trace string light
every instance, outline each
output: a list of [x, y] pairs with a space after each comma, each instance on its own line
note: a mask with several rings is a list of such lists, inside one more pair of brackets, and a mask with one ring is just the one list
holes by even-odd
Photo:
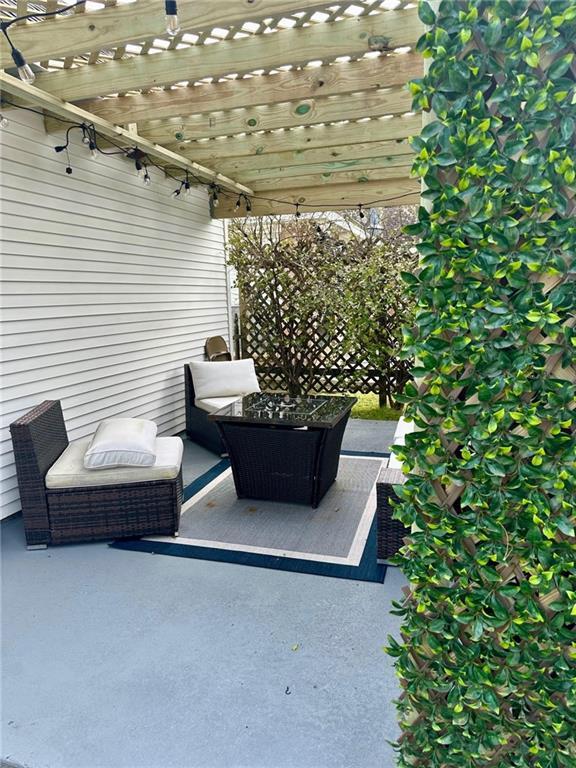
[[86, 0], [78, 0], [73, 4], [53, 11], [39, 12], [22, 15], [6, 20], [0, 22], [0, 30], [4, 35], [10, 47], [12, 59], [17, 69], [20, 79], [27, 84], [33, 84], [36, 78], [34, 71], [27, 62], [22, 52], [15, 47], [9, 36], [8, 29], [15, 23], [32, 18], [45, 18], [61, 14], [78, 6], [86, 3]]
[[145, 176], [145, 169], [143, 161], [144, 161], [145, 155], [138, 147], [135, 147], [126, 154], [127, 158], [134, 161], [135, 170], [138, 177], [141, 178]]
[[211, 183], [210, 188], [210, 200], [211, 204], [214, 208], [218, 207], [220, 203], [219, 196], [219, 189], [217, 185]]
[[166, 33], [171, 37], [176, 36], [180, 30], [180, 26], [178, 18], [177, 0], [165, 0], [165, 7]]
[[[87, 144], [92, 156], [103, 155], [121, 155], [133, 161], [138, 174], [147, 186], [151, 181], [147, 166], [152, 166], [164, 172], [167, 177], [179, 183], [179, 187], [173, 191], [173, 197], [178, 197], [184, 191], [189, 193], [191, 188], [190, 177], [197, 183], [206, 185], [210, 192], [210, 199], [214, 207], [218, 207], [220, 194], [229, 197], [237, 193], [220, 188], [213, 182], [204, 181], [187, 170], [185, 181], [169, 173], [168, 168], [155, 163], [137, 147], [128, 149], [117, 144], [109, 137], [102, 137], [93, 125], [88, 125], [84, 123], [72, 124], [70, 120], [55, 116], [56, 120], [68, 124], [65, 143], [54, 147], [55, 153], [66, 151], [67, 164], [65, 170], [68, 175], [72, 175], [73, 171], [68, 152], [71, 131], [79, 129], [82, 133], [82, 143]], [[289, 203], [285, 200], [255, 194], [250, 196], [244, 192], [239, 192], [235, 207], [235, 212], [239, 211], [244, 201], [246, 213], [252, 213], [252, 200], [260, 200], [281, 205], [294, 205], [296, 218], [301, 218], [301, 207], [314, 209], [330, 207], [330, 203], [319, 201], [315, 203]], [[365, 218], [364, 208], [374, 207], [386, 202], [397, 201], [405, 197], [413, 197], [413, 191], [402, 194], [357, 204], [361, 218]], [[11, 107], [34, 113], [44, 118], [44, 111], [16, 104], [3, 97], [2, 103]], [[98, 138], [104, 138], [117, 149], [105, 151], [98, 146]], [[0, 128], [8, 127], [9, 120], [0, 113]], [[327, 237], [318, 224], [316, 231], [320, 237]]]

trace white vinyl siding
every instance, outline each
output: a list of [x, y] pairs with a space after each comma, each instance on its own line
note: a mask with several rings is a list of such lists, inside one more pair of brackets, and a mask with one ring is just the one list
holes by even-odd
[[157, 422], [160, 434], [176, 433], [184, 428], [183, 362], [202, 356], [205, 337], [218, 334], [228, 337], [228, 296], [225, 266], [223, 222], [211, 220], [205, 187], [193, 189], [190, 199], [173, 199], [172, 194], [178, 184], [156, 169], [150, 169], [152, 183], [148, 188], [136, 175], [133, 164], [121, 156], [92, 158], [75, 131], [70, 153], [73, 175], [65, 174], [66, 153], [55, 153], [54, 146], [63, 142], [63, 135], [46, 136], [41, 117], [21, 110], [3, 110], [11, 124], [0, 131], [1, 171], [2, 336], [1, 507], [1, 518], [20, 509], [9, 428], [11, 422], [44, 399], [61, 399], [70, 440], [90, 435], [101, 419], [113, 416], [145, 417]]

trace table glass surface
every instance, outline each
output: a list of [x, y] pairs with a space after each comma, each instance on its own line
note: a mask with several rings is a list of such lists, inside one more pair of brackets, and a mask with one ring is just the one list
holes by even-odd
[[309, 396], [291, 397], [279, 394], [253, 393], [208, 416], [212, 420], [241, 422], [249, 424], [272, 424], [289, 426], [332, 427], [349, 411], [356, 402], [356, 398], [336, 396]]

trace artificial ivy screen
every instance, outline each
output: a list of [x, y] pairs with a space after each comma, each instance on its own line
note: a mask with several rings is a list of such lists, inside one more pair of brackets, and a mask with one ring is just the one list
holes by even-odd
[[420, 17], [429, 27], [417, 47], [432, 62], [425, 78], [411, 83], [415, 109], [432, 110], [431, 121], [414, 141], [417, 173], [424, 179], [427, 201], [410, 233], [420, 235], [421, 272], [406, 277], [419, 306], [415, 328], [405, 334], [405, 355], [416, 358], [415, 380], [406, 390], [407, 415], [418, 426], [399, 453], [409, 474], [396, 515], [413, 528], [400, 559], [411, 582], [411, 594], [399, 611], [404, 617], [401, 642], [390, 645], [404, 690], [400, 703], [402, 734], [399, 746], [399, 767], [576, 768], [576, 410], [576, 228], [574, 195], [576, 190], [576, 0], [462, 2], [443, 0], [436, 12], [426, 3], [420, 5]]

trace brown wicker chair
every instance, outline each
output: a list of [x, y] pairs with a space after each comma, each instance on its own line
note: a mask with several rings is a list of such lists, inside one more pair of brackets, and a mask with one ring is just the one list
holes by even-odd
[[45, 483], [46, 473], [69, 444], [60, 401], [45, 401], [10, 425], [27, 543], [28, 548], [39, 548], [51, 544], [155, 535], [174, 535], [178, 532], [182, 494], [182, 473], [172, 480], [161, 480], [125, 484], [70, 488], [47, 489]]

